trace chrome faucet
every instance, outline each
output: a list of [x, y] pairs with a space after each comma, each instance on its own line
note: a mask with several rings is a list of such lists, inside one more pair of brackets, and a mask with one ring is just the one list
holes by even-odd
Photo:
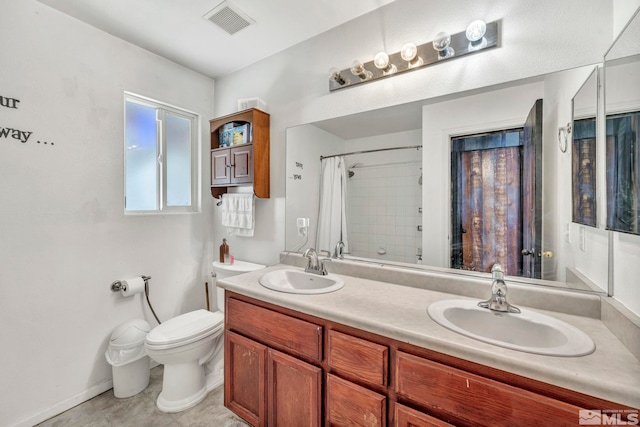
[[520, 309], [507, 303], [507, 287], [504, 278], [504, 272], [500, 263], [496, 262], [493, 266], [491, 271], [492, 275], [491, 297], [486, 301], [479, 302], [477, 306], [489, 309], [493, 311], [511, 313], [521, 313]]
[[303, 257], [308, 258], [307, 268], [305, 268], [305, 272], [310, 273], [322, 275], [327, 275], [328, 273], [324, 265], [324, 262], [319, 260], [316, 250], [312, 248], [308, 248], [303, 254]]
[[337, 242], [334, 252], [334, 258], [340, 259], [344, 259], [344, 252], [345, 246], [344, 242], [340, 240], [340, 241]]

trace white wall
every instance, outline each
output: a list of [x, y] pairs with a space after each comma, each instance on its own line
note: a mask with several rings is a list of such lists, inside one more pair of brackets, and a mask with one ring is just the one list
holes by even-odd
[[[140, 294], [127, 299], [109, 290], [112, 281], [142, 274], [151, 275], [151, 300], [160, 319], [167, 319], [179, 313], [206, 306], [204, 285], [212, 262], [211, 197], [204, 197], [202, 213], [186, 215], [130, 216], [123, 215], [123, 90], [131, 91], [200, 113], [204, 155], [208, 150], [208, 121], [213, 115], [213, 84], [212, 80], [88, 26], [32, 0], [3, 1], [0, 17], [0, 52], [2, 68], [0, 95], [19, 99], [18, 109], [0, 108], [0, 126], [34, 132], [25, 144], [0, 137], [0, 325], [0, 381], [0, 425], [32, 425], [110, 388], [111, 368], [103, 358], [110, 334], [117, 325], [129, 319], [144, 318], [156, 325]], [[210, 168], [200, 170], [205, 183]]]
[[617, 37], [624, 28], [633, 14], [640, 8], [640, 0], [613, 0], [613, 6], [614, 4], [613, 12], [613, 36]]

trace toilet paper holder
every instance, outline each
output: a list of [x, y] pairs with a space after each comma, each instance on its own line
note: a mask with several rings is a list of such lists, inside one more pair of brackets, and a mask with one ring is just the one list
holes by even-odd
[[[113, 282], [112, 283], [110, 287], [110, 288], [112, 292], [118, 292], [122, 290], [126, 290], [126, 284], [123, 284], [122, 281], [118, 280]], [[141, 277], [145, 283], [146, 286], [151, 278], [150, 276], [143, 276], [145, 275], [141, 276]]]

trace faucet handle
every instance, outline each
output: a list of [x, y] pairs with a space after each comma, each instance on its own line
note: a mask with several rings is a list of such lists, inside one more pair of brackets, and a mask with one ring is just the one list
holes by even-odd
[[491, 270], [493, 280], [494, 279], [503, 280], [504, 278], [504, 271], [501, 264], [499, 262], [495, 262], [497, 263], [494, 263]]

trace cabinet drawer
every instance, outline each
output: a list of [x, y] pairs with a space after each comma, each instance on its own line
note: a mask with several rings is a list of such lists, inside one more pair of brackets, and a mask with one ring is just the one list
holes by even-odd
[[404, 398], [424, 407], [441, 418], [452, 419], [454, 424], [467, 425], [487, 425], [498, 426], [533, 425], [575, 426], [577, 421], [580, 408], [560, 401], [488, 379], [399, 351], [396, 356], [395, 373], [396, 382], [395, 390], [400, 398]]
[[395, 403], [393, 406], [394, 422], [394, 426], [399, 427], [451, 427], [452, 425], [448, 423], [432, 417], [428, 415], [405, 406], [400, 404]]
[[320, 362], [322, 358], [322, 337], [323, 327], [318, 325], [232, 298], [228, 298], [226, 305], [227, 328], [248, 336], [271, 347]]
[[353, 427], [357, 426], [374, 427], [384, 427], [386, 424], [386, 397], [328, 373], [327, 375], [326, 394], [326, 414], [328, 425], [335, 427]]
[[388, 347], [377, 344], [336, 331], [330, 330], [328, 334], [328, 360], [329, 366], [339, 372], [347, 375], [351, 375], [368, 384], [383, 386], [388, 385]]

